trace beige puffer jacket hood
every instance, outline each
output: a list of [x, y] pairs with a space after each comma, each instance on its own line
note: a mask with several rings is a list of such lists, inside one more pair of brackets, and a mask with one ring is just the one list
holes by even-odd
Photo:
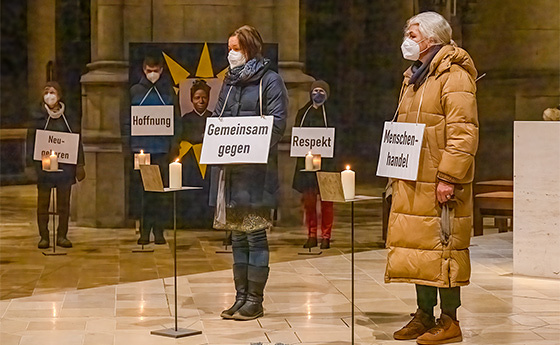
[[[417, 181], [392, 180], [392, 204], [387, 242], [388, 253], [385, 282], [406, 282], [439, 287], [455, 287], [469, 284], [471, 270], [469, 253], [472, 219], [472, 183], [474, 175], [474, 159], [478, 144], [478, 123], [475, 80], [477, 73], [471, 58], [463, 49], [447, 44], [433, 57], [426, 80], [417, 90], [407, 83], [412, 73], [409, 68], [405, 73], [397, 121], [413, 123], [417, 122], [426, 124], [420, 158]], [[454, 198], [448, 204], [450, 208], [443, 222], [450, 224], [450, 234], [447, 240], [442, 231], [442, 208], [436, 198], [436, 187], [439, 179], [455, 184]]]

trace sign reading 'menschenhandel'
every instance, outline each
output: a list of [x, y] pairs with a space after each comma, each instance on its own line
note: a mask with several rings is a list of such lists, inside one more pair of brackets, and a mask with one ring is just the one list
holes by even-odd
[[227, 117], [217, 118], [213, 117], [207, 118], [200, 161], [201, 164], [267, 163], [273, 123], [273, 116], [251, 116], [247, 117]]
[[381, 147], [377, 171], [377, 175], [381, 176], [415, 181], [417, 178], [419, 163], [425, 124], [390, 122], [385, 122], [381, 143]]
[[333, 158], [334, 146], [335, 128], [319, 127], [292, 127], [291, 148], [290, 157], [304, 157], [310, 150], [312, 154], [319, 154], [324, 158]]
[[41, 162], [43, 156], [49, 156], [53, 151], [58, 157], [58, 162], [69, 164], [77, 164], [78, 154], [79, 134], [63, 132], [43, 130], [38, 129], [36, 132], [33, 159]]
[[174, 113], [172, 105], [148, 106], [131, 106], [131, 136], [161, 136], [174, 135], [174, 123], [173, 119]]

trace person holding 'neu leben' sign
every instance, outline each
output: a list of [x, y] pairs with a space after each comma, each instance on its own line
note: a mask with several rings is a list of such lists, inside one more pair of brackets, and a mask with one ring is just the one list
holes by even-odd
[[[72, 247], [71, 241], [67, 238], [69, 219], [71, 187], [77, 181], [81, 181], [85, 178], [83, 145], [80, 138], [78, 142], [78, 151], [77, 164], [59, 163], [57, 173], [43, 171], [41, 162], [34, 162], [37, 174], [37, 222], [41, 239], [38, 244], [38, 248], [42, 249], [49, 248], [50, 244], [48, 224], [49, 220], [49, 208], [51, 200], [51, 189], [56, 186], [56, 208], [58, 216], [58, 223], [56, 245], [66, 248]], [[62, 101], [63, 97], [62, 89], [57, 81], [48, 81], [43, 88], [43, 98], [39, 108], [32, 113], [28, 149], [32, 158], [37, 129], [57, 132], [74, 133], [80, 133], [79, 119], [74, 112], [69, 114], [65, 105]]]
[[277, 146], [284, 133], [288, 109], [288, 99], [286, 87], [280, 75], [271, 69], [271, 62], [262, 56], [263, 42], [258, 30], [245, 24], [228, 36], [228, 54], [229, 68], [223, 83], [213, 116], [217, 117], [252, 116], [273, 116], [273, 124], [269, 155], [267, 164], [248, 164], [213, 166], [210, 191], [211, 206], [216, 206], [214, 229], [232, 230], [233, 271], [236, 296], [234, 304], [228, 309], [223, 311], [220, 316], [226, 319], [249, 320], [260, 317], [264, 314], [262, 305], [265, 287], [269, 273], [269, 251], [266, 231], [271, 225], [270, 217], [272, 208], [276, 207], [279, 187], [277, 158], [278, 154]]
[[[435, 12], [424, 12], [407, 20], [404, 41], [401, 47], [404, 58], [415, 62], [405, 71], [398, 108], [398, 122], [417, 123], [425, 124], [425, 128], [418, 173], [416, 181], [397, 179], [392, 180], [392, 206], [390, 216], [387, 243], [388, 252], [385, 282], [405, 282], [415, 284], [418, 309], [409, 323], [393, 334], [396, 340], [416, 339], [418, 344], [442, 344], [462, 341], [462, 334], [457, 317], [457, 310], [461, 304], [460, 287], [469, 284], [470, 274], [469, 246], [472, 222], [472, 183], [474, 176], [474, 160], [478, 144], [478, 122], [475, 79], [477, 74], [473, 61], [467, 52], [456, 45], [451, 39], [452, 30], [445, 18]], [[441, 316], [436, 322], [433, 309], [437, 302], [438, 292], [440, 297]]]
[[[302, 171], [305, 166], [305, 157], [297, 157], [296, 167], [293, 180], [293, 188], [302, 194], [302, 199], [305, 215], [305, 220], [308, 230], [308, 238], [303, 248], [312, 248], [317, 246], [317, 230], [318, 224], [317, 209], [317, 197], [319, 193], [316, 174]], [[310, 96], [311, 100], [298, 111], [294, 126], [299, 127], [328, 127], [327, 116], [325, 108], [325, 102], [327, 101], [330, 91], [329, 84], [322, 80], [318, 80], [312, 83], [310, 91]], [[330, 243], [334, 214], [332, 201], [321, 201], [321, 249], [326, 249], [330, 248]], [[330, 171], [334, 169], [334, 159], [324, 158], [321, 161], [321, 170], [326, 171]]]

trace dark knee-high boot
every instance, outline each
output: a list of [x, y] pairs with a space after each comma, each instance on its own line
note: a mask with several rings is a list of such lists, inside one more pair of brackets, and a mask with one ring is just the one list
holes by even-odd
[[150, 243], [151, 223], [150, 224], [149, 222], [145, 220], [140, 222], [140, 237], [137, 242], [137, 244], [142, 245], [146, 245]]
[[38, 245], [38, 248], [42, 249], [49, 248], [50, 244], [49, 235], [48, 224], [49, 216], [47, 213], [46, 215], [42, 214], [38, 214], [38, 216], [37, 216], [39, 232], [41, 239]]
[[232, 316], [236, 320], [251, 320], [260, 317], [264, 315], [262, 303], [264, 299], [264, 290], [269, 274], [269, 267], [261, 267], [248, 265], [248, 271], [247, 275], [248, 283], [248, 295], [245, 304]]
[[248, 290], [248, 282], [247, 277], [248, 265], [243, 263], [238, 263], [233, 265], [234, 283], [236, 291], [236, 298], [234, 304], [228, 309], [221, 312], [221, 317], [225, 319], [232, 319], [234, 314], [245, 304], [247, 296]]

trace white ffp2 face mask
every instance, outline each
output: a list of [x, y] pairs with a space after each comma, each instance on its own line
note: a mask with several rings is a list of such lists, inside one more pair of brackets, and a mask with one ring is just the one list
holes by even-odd
[[419, 59], [420, 53], [420, 48], [418, 43], [407, 37], [403, 42], [401, 46], [401, 49], [403, 57], [408, 60], [415, 61]]
[[239, 51], [230, 50], [228, 54], [228, 61], [232, 69], [236, 67], [241, 66], [246, 63], [246, 59], [243, 53]]
[[149, 81], [153, 84], [155, 84], [160, 77], [160, 73], [156, 72], [151, 72], [146, 75], [146, 76]]
[[48, 106], [52, 108], [57, 102], [58, 100], [56, 95], [51, 93], [49, 93], [44, 95], [44, 101]]

